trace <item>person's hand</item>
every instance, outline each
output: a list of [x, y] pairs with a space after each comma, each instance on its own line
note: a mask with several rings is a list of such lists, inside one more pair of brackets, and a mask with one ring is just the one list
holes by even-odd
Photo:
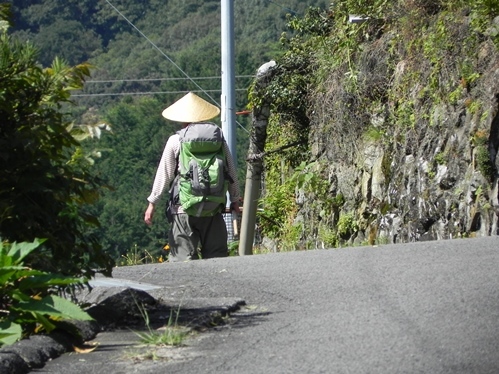
[[152, 225], [152, 221], [154, 213], [154, 204], [150, 203], [149, 204], [145, 213], [144, 220], [147, 225]]
[[230, 205], [230, 207], [231, 211], [232, 211], [239, 214], [240, 213], [240, 209], [239, 204], [236, 200], [236, 202], [232, 202]]

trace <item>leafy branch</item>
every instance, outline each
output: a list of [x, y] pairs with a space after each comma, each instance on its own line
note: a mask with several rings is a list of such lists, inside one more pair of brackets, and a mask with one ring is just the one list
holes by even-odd
[[77, 305], [66, 299], [52, 294], [60, 288], [71, 286], [82, 286], [88, 282], [86, 278], [69, 277], [37, 270], [24, 266], [24, 259], [39, 247], [45, 241], [37, 239], [31, 243], [16, 243], [0, 242], [0, 345], [12, 344], [23, 337], [40, 331], [50, 332], [58, 327], [72, 331], [67, 325], [59, 323], [65, 320], [93, 320], [90, 316]]

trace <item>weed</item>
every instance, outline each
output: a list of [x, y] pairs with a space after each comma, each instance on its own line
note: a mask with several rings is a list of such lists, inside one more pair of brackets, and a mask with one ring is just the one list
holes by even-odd
[[237, 256], [238, 254], [239, 241], [231, 241], [233, 242], [229, 242], [228, 245], [229, 256]]
[[365, 134], [365, 136], [366, 140], [370, 141], [377, 142], [384, 136], [384, 131], [381, 129], [372, 126], [368, 128]]
[[488, 133], [483, 130], [479, 130], [473, 135], [472, 141], [475, 147], [475, 155], [478, 168], [483, 176], [489, 180], [491, 180], [494, 178], [496, 171], [495, 166], [490, 158], [490, 154], [488, 150]]
[[354, 232], [358, 230], [358, 224], [356, 220], [354, 218], [353, 214], [345, 214], [341, 216], [340, 217], [337, 224], [338, 235], [342, 238], [344, 239], [348, 239]]
[[273, 251], [261, 245], [258, 245], [253, 247], [253, 254], [266, 254], [273, 253]]
[[[124, 255], [122, 255], [123, 260], [120, 263], [121, 266], [131, 266], [145, 264], [150, 263], [163, 262], [155, 259], [147, 250], [140, 251], [136, 243], [133, 248]], [[167, 250], [165, 245], [165, 250]], [[162, 260], [162, 255], [161, 258]]]
[[292, 251], [298, 249], [303, 249], [299, 246], [301, 235], [304, 230], [303, 225], [299, 224], [289, 224], [291, 225], [286, 225], [283, 229], [281, 240], [281, 251]]
[[479, 101], [475, 100], [470, 100], [465, 103], [467, 110], [472, 114], [474, 114], [479, 112], [481, 108], [481, 104]]
[[333, 248], [338, 246], [338, 236], [336, 232], [328, 227], [322, 226], [319, 229], [319, 239], [322, 241], [325, 248]]
[[379, 236], [376, 240], [376, 244], [379, 245], [385, 245], [390, 244], [390, 240], [389, 237], [385, 236]]
[[189, 334], [189, 329], [177, 325], [180, 308], [175, 312], [176, 316], [174, 319], [174, 311], [170, 310], [170, 316], [167, 325], [157, 330], [153, 329], [150, 324], [150, 318], [144, 305], [137, 305], [139, 310], [147, 328], [148, 332], [141, 332], [133, 331], [140, 338], [140, 342], [147, 345], [162, 346], [177, 346], [181, 345]]
[[445, 164], [446, 158], [445, 153], [441, 152], [440, 152], [436, 154], [434, 158], [435, 162], [439, 165], [441, 165]]

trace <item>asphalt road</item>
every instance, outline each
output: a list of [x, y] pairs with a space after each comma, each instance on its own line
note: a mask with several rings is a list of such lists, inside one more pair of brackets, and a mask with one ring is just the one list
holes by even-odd
[[221, 298], [244, 299], [246, 305], [226, 319], [226, 323], [203, 332], [190, 339], [186, 347], [156, 349], [151, 359], [140, 357], [133, 346], [136, 336], [128, 331], [99, 334], [100, 348], [88, 355], [67, 354], [48, 363], [39, 373], [230, 373], [467, 373], [499, 373], [499, 237], [478, 238], [408, 244], [283, 253], [168, 264], [159, 264], [116, 268], [113, 277], [162, 286], [180, 304], [200, 298], [216, 303]]

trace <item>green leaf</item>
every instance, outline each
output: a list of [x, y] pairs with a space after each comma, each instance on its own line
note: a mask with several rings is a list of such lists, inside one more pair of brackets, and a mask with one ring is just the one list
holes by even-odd
[[6, 345], [10, 345], [14, 343], [20, 339], [22, 335], [22, 330], [21, 325], [14, 323], [10, 321], [4, 321], [0, 323], [0, 346]]
[[12, 291], [11, 289], [10, 297], [14, 300], [22, 302], [27, 302], [31, 300], [30, 296], [24, 293], [18, 289], [13, 289]]
[[36, 300], [32, 299], [27, 302], [20, 302], [16, 305], [15, 309], [26, 312], [38, 313], [43, 315], [47, 315], [53, 317], [59, 317], [65, 319], [88, 320], [92, 320], [92, 317], [82, 310], [79, 306], [68, 300], [54, 295], [49, 295], [40, 300]]
[[84, 284], [88, 279], [84, 278], [65, 277], [61, 275], [56, 275], [48, 273], [39, 272], [39, 274], [32, 276], [24, 278], [19, 284], [18, 289], [22, 290], [38, 288], [45, 288], [53, 286], [62, 286], [80, 284]]
[[19, 275], [15, 273], [17, 273], [23, 270], [25, 270], [25, 268], [20, 266], [4, 266], [0, 267], [0, 286], [3, 286], [10, 281], [13, 281], [19, 279]]
[[0, 266], [10, 266], [12, 263], [12, 257], [10, 256], [8, 256], [9, 246], [8, 244], [3, 242], [0, 239]]
[[32, 312], [32, 314], [35, 319], [39, 324], [43, 326], [44, 329], [48, 332], [50, 332], [56, 328], [56, 325], [46, 317], [42, 314], [34, 312]]
[[10, 250], [8, 251], [7, 255], [12, 257], [13, 264], [18, 264], [28, 255], [32, 252], [43, 243], [46, 239], [36, 239], [31, 243], [26, 242], [18, 243], [15, 242], [11, 244]]

